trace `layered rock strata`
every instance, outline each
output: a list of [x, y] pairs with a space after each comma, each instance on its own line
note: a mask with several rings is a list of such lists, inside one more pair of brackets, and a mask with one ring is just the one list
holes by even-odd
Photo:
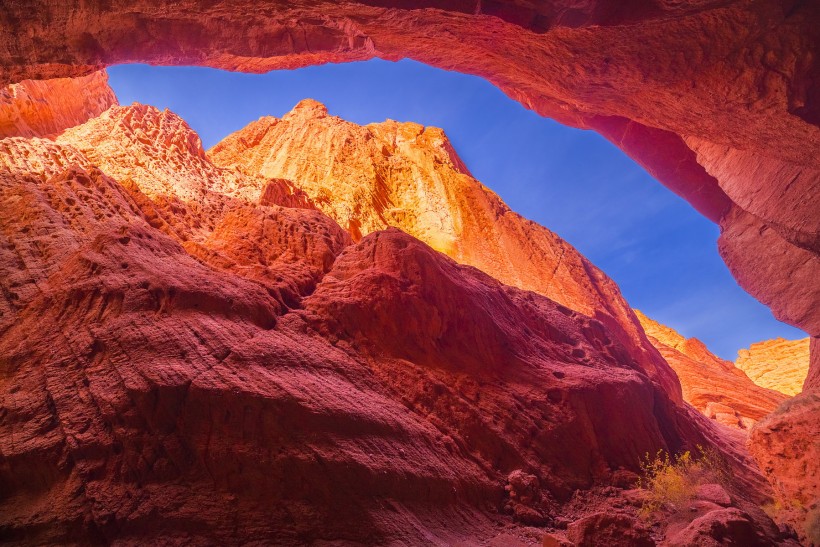
[[61, 78], [45, 82], [28, 80], [8, 85], [0, 90], [0, 138], [11, 136], [21, 136], [25, 137], [57, 135], [65, 129], [81, 124], [90, 118], [95, 117], [117, 103], [116, 97], [107, 83], [108, 79], [106, 71], [100, 71], [76, 78]]
[[742, 370], [758, 385], [792, 396], [800, 393], [807, 376], [809, 364], [809, 339], [789, 340], [778, 338], [752, 344], [749, 348], [739, 350], [735, 365]]
[[757, 385], [740, 369], [731, 362], [718, 358], [698, 339], [684, 337], [674, 330], [659, 323], [636, 311], [638, 317], [650, 340], [677, 374], [681, 382], [684, 399], [708, 417], [729, 426], [742, 429], [749, 429], [759, 420], [777, 408], [787, 397], [783, 394]]
[[288, 182], [213, 166], [188, 125], [170, 113], [137, 105], [116, 107], [53, 140], [17, 137], [0, 140], [0, 269], [0, 371], [4, 405], [0, 423], [0, 477], [7, 488], [0, 504], [3, 538], [23, 544], [176, 541], [190, 543], [268, 541], [291, 545], [328, 540], [373, 543], [486, 541], [511, 521], [498, 512], [507, 503], [506, 478], [519, 469], [536, 478], [538, 503], [516, 501], [514, 518], [545, 525], [560, 511], [574, 519], [581, 514], [567, 503], [577, 490], [606, 485], [636, 466], [644, 453], [664, 449], [675, 452], [699, 443], [715, 446], [734, 465], [741, 494], [759, 500], [766, 492], [745, 456], [707, 420], [678, 403], [646, 373], [633, 346], [621, 342], [606, 324], [537, 294], [505, 285], [472, 267], [460, 265], [411, 236], [394, 229], [378, 230], [356, 241]]

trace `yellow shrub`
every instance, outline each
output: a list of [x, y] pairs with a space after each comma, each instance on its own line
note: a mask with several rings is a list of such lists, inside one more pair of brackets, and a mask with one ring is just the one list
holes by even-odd
[[647, 496], [640, 511], [641, 515], [645, 517], [662, 508], [680, 509], [686, 503], [694, 499], [698, 485], [710, 482], [725, 483], [728, 476], [721, 458], [715, 453], [698, 446], [696, 457], [689, 450], [670, 458], [669, 453], [660, 449], [653, 458], [648, 452], [641, 464], [643, 475], [639, 481], [638, 486], [647, 491]]

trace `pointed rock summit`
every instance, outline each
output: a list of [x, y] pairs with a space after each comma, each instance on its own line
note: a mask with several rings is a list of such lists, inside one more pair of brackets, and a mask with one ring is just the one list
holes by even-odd
[[292, 110], [284, 115], [282, 119], [302, 118], [306, 119], [313, 118], [322, 118], [328, 116], [328, 111], [326, 106], [322, 103], [313, 99], [306, 98], [297, 103]]
[[209, 158], [217, 165], [258, 176], [289, 179], [306, 192], [314, 204], [348, 231], [355, 242], [371, 233], [391, 227], [398, 228], [461, 263], [477, 267], [505, 284], [539, 293], [575, 311], [600, 320], [628, 350], [637, 367], [661, 384], [674, 399], [681, 400], [678, 380], [644, 334], [635, 316], [614, 282], [555, 233], [513, 212], [499, 197], [471, 175], [442, 129], [409, 122], [386, 121], [363, 126], [332, 116], [303, 116], [301, 112], [326, 112], [324, 106], [308, 98], [281, 119], [263, 118], [226, 137], [207, 152]]

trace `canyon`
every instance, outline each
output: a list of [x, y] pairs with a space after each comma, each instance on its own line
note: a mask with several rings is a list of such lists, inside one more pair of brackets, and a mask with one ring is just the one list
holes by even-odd
[[[684, 386], [682, 398], [713, 419], [719, 417], [724, 424], [746, 430], [787, 398], [755, 384], [732, 363], [718, 359], [698, 340], [688, 340], [630, 308], [616, 284], [558, 235], [510, 210], [496, 194], [474, 179], [441, 129], [391, 121], [361, 126], [330, 115], [323, 104], [307, 99], [281, 118], [263, 117], [219, 142], [206, 153], [213, 163], [245, 174], [295, 181], [319, 209], [347, 229], [352, 239], [394, 226], [463, 264], [472, 265], [508, 285], [538, 293], [573, 310], [601, 321], [628, 346], [640, 348], [640, 363], [649, 374], [677, 395], [678, 379]], [[801, 341], [806, 351], [790, 358], [776, 350], [758, 360], [776, 369], [771, 375], [802, 384], [808, 364], [808, 340]], [[779, 371], [778, 359], [794, 363], [795, 372]], [[661, 363], [652, 348], [659, 350], [676, 377]]]
[[[770, 491], [737, 437], [733, 437], [683, 403], [678, 376], [715, 382], [714, 364], [685, 376], [643, 331], [648, 319], [631, 311], [614, 282], [555, 234], [511, 212], [496, 195], [471, 177], [440, 129], [390, 122], [363, 127], [329, 116], [324, 105], [306, 99], [283, 118], [258, 121], [205, 153], [197, 135], [175, 114], [144, 105], [111, 106], [53, 137], [9, 137], [0, 141], [4, 191], [4, 315], [2, 343], [7, 398], [3, 426], [4, 481], [13, 486], [3, 508], [6, 535], [21, 542], [136, 541], [174, 537], [196, 542], [270, 539], [295, 544], [328, 538], [365, 542], [496, 540], [500, 524], [521, 541], [532, 529], [604, 509], [619, 499], [594, 493], [636, 471], [643, 454], [704, 445], [718, 449], [738, 474], [732, 495], [761, 543], [779, 534], [757, 506]], [[749, 405], [750, 386], [740, 383], [731, 396], [724, 376], [720, 399], [741, 409], [734, 426], [744, 428], [776, 407], [778, 398]], [[505, 476], [525, 472], [539, 483], [526, 501], [505, 500]], [[110, 97], [104, 78], [98, 81], [99, 96]], [[498, 247], [469, 238], [478, 232]], [[371, 523], [352, 531], [351, 521]], [[388, 514], [377, 500], [391, 500]], [[153, 536], [143, 534], [149, 518]]]
[[[779, 517], [805, 543], [818, 489], [819, 355], [818, 166], [817, 5], [799, 2], [605, 3], [525, 5], [517, 2], [348, 3], [302, 2], [264, 6], [242, 2], [180, 3], [167, 7], [43, 1], [5, 6], [0, 71], [5, 88], [0, 103], [2, 286], [0, 336], [3, 400], [0, 510], [3, 536], [19, 543], [184, 541], [395, 542], [517, 541], [547, 525], [561, 541], [593, 541], [597, 529], [627, 525], [641, 542], [694, 536], [733, 521], [751, 544], [795, 541], [757, 509], [772, 494], [783, 509]], [[782, 319], [807, 331], [810, 365], [800, 393], [764, 416], [779, 395], [717, 409], [711, 421], [686, 404], [672, 362], [749, 386], [742, 376], [661, 328], [649, 336], [609, 280], [549, 232], [528, 225], [473, 180], [438, 130], [389, 122], [367, 130], [372, 142], [356, 146], [370, 164], [414, 170], [401, 155], [425, 150], [437, 167], [425, 184], [452, 183], [477, 217], [412, 216], [420, 204], [439, 214], [435, 203], [402, 203], [378, 187], [386, 173], [342, 165], [366, 194], [334, 184], [339, 196], [323, 194], [296, 150], [270, 157], [233, 136], [207, 153], [182, 119], [146, 106], [117, 107], [99, 68], [118, 62], [188, 63], [254, 72], [376, 56], [391, 59], [407, 56], [444, 68], [482, 75], [537, 113], [602, 133], [722, 228], [718, 249], [740, 284]], [[690, 449], [699, 443], [715, 447], [737, 473], [729, 509], [708, 509], [680, 529], [643, 530], [623, 506], [625, 481], [646, 451]], [[558, 266], [549, 285], [516, 269], [494, 259], [525, 240], [537, 261]], [[284, 119], [261, 121], [242, 131], [264, 141], [288, 125]], [[488, 229], [498, 248], [483, 254], [465, 237], [475, 229]], [[307, 102], [290, 114], [292, 121], [328, 120], [321, 106]], [[340, 125], [331, 134], [365, 135], [364, 129]], [[370, 217], [351, 207], [361, 199], [378, 213]]]

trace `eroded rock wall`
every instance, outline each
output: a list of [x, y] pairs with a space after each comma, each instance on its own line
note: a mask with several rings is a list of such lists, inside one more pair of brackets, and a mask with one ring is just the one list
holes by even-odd
[[757, 385], [740, 369], [731, 362], [718, 358], [698, 339], [684, 337], [674, 330], [659, 323], [636, 311], [638, 317], [651, 342], [655, 345], [678, 376], [681, 382], [684, 399], [708, 417], [731, 427], [748, 430], [759, 420], [771, 412], [788, 398], [783, 394]]
[[224, 168], [236, 168], [247, 175], [288, 179], [305, 192], [316, 206], [348, 230], [354, 240], [387, 227], [397, 227], [461, 263], [474, 266], [507, 285], [537, 292], [577, 312], [602, 320], [628, 350], [632, 359], [676, 400], [681, 401], [679, 382], [644, 334], [637, 319], [613, 281], [555, 233], [511, 211], [497, 195], [473, 178], [441, 128], [389, 121], [361, 126], [329, 114], [325, 106], [313, 100], [304, 100], [282, 118], [264, 117], [225, 138], [206, 153], [211, 160]]
[[46, 81], [38, 81], [28, 80], [7, 85], [0, 90], [0, 138], [12, 136], [33, 137], [55, 136], [66, 129], [83, 123], [89, 119], [95, 117], [117, 103], [113, 90], [108, 85], [108, 78], [105, 71], [98, 71], [85, 76], [74, 78], [62, 78]]
[[806, 379], [809, 365], [809, 339], [789, 340], [778, 338], [752, 344], [749, 348], [739, 350], [735, 365], [746, 373], [752, 381], [761, 386], [776, 390], [787, 395], [794, 396], [801, 392]]
[[616, 471], [635, 470], [642, 455], [663, 448], [674, 452], [701, 442], [719, 447], [736, 465], [752, 497], [766, 494], [753, 470], [705, 419], [677, 404], [641, 370], [605, 324], [534, 293], [506, 286], [471, 267], [462, 266], [399, 230], [376, 231], [355, 243], [334, 221], [313, 208], [287, 202], [294, 193], [268, 191], [270, 180], [213, 167], [186, 125], [168, 113], [137, 105], [115, 108], [54, 140], [16, 137], [0, 140], [0, 311], [0, 363], [3, 412], [0, 418], [0, 479], [5, 486], [0, 508], [2, 537], [22, 544], [179, 541], [189, 543], [255, 541], [300, 544], [328, 539], [370, 543], [483, 541], [511, 522], [500, 514], [507, 474], [523, 469], [540, 479], [539, 504], [523, 513], [546, 524], [575, 491], [609, 483]]

